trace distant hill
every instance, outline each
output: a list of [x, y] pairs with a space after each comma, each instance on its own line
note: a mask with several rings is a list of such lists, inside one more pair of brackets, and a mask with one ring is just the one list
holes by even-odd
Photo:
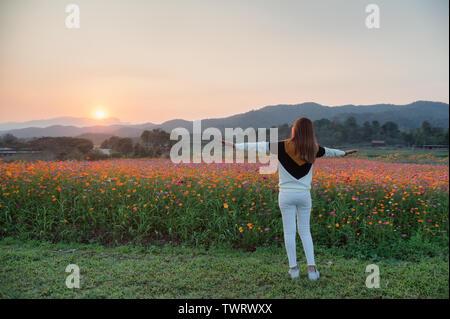
[[448, 127], [449, 115], [449, 105], [444, 103], [423, 101], [418, 101], [407, 105], [401, 105], [383, 104], [363, 106], [348, 105], [333, 107], [329, 107], [314, 103], [306, 103], [295, 105], [285, 105], [267, 106], [260, 109], [220, 119], [208, 119], [202, 121], [202, 127], [215, 127], [219, 128], [228, 127], [269, 127], [275, 125], [277, 126], [285, 123], [292, 124], [299, 116], [307, 117], [314, 121], [322, 118], [344, 120], [349, 116], [354, 116], [359, 124], [368, 121], [378, 120], [382, 124], [388, 121], [393, 121], [397, 123], [401, 129], [409, 129], [419, 127], [424, 120], [429, 121], [433, 126]]
[[[291, 124], [300, 116], [308, 117], [312, 120], [326, 118], [331, 120], [336, 119], [342, 121], [349, 116], [354, 116], [359, 124], [368, 121], [377, 120], [382, 124], [388, 121], [394, 121], [404, 130], [420, 127], [423, 121], [427, 120], [432, 126], [449, 127], [449, 104], [438, 102], [419, 101], [405, 105], [382, 104], [372, 105], [348, 105], [331, 107], [313, 103], [305, 103], [294, 105], [280, 105], [268, 106], [255, 110], [223, 118], [202, 119], [202, 128], [215, 127], [222, 130], [226, 127], [240, 127], [244, 129], [250, 127], [261, 128], [281, 125], [286, 123]], [[123, 137], [137, 137], [145, 130], [160, 128], [168, 132], [177, 127], [192, 129], [192, 122], [180, 119], [174, 119], [160, 124], [148, 123], [133, 125], [118, 124], [114, 125], [100, 125], [80, 127], [74, 126], [55, 125], [47, 127], [32, 127], [0, 131], [0, 135], [11, 133], [17, 137], [24, 138], [44, 136], [77, 136], [88, 133], [117, 135]]]
[[122, 123], [119, 119], [111, 117], [110, 118], [100, 119], [83, 118], [75, 117], [59, 117], [55, 118], [42, 120], [36, 120], [24, 122], [14, 122], [0, 123], [0, 130], [9, 130], [25, 128], [34, 127], [43, 128], [56, 125], [69, 126], [83, 127], [101, 125], [127, 125], [130, 123]]

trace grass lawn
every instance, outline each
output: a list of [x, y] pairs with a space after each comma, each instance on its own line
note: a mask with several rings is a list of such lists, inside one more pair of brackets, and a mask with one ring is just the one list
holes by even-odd
[[[380, 259], [376, 260], [348, 258], [321, 247], [316, 247], [316, 259], [322, 278], [317, 282], [310, 282], [307, 277], [303, 253], [298, 246], [299, 262], [301, 266], [301, 277], [293, 282], [287, 273], [287, 258], [283, 247], [260, 248], [253, 252], [222, 248], [209, 249], [162, 246], [133, 247], [125, 246], [111, 248], [95, 245], [73, 244], [53, 244], [34, 241], [23, 241], [7, 238], [0, 241], [0, 298], [209, 298], [449, 298], [449, 270], [448, 255], [433, 257], [424, 257], [417, 261]], [[65, 269], [68, 264], [76, 264], [80, 267], [81, 281], [79, 289], [70, 289], [65, 286], [66, 275]], [[380, 289], [365, 287], [366, 276], [366, 266], [373, 263], [380, 268]]]

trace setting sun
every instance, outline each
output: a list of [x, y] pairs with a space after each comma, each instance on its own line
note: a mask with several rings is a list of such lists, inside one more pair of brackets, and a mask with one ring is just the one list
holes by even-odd
[[105, 117], [105, 112], [102, 110], [97, 110], [95, 114], [96, 118], [99, 119], [104, 119]]

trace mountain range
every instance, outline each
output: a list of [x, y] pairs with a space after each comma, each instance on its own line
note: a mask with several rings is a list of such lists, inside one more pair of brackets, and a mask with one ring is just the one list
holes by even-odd
[[103, 119], [96, 119], [81, 117], [83, 118], [73, 117], [58, 117], [50, 119], [42, 120], [35, 120], [24, 122], [12, 122], [0, 123], [0, 131], [10, 130], [17, 129], [33, 127], [39, 127], [43, 128], [52, 126], [56, 125], [69, 126], [85, 127], [89, 126], [102, 125], [126, 125], [130, 123], [121, 122], [119, 119], [111, 117]]
[[[427, 120], [432, 126], [449, 127], [449, 103], [422, 101], [418, 101], [405, 105], [384, 104], [368, 105], [360, 105], [326, 106], [311, 102], [293, 105], [278, 105], [268, 106], [255, 110], [222, 118], [202, 119], [202, 129], [213, 127], [222, 130], [226, 127], [240, 127], [244, 129], [249, 127], [260, 128], [278, 126], [286, 123], [291, 124], [299, 117], [309, 117], [312, 121], [325, 118], [343, 121], [349, 116], [353, 116], [359, 124], [368, 121], [377, 120], [382, 124], [388, 121], [396, 122], [402, 130], [420, 127], [423, 121]], [[160, 128], [168, 132], [175, 128], [182, 127], [192, 131], [192, 121], [176, 119], [157, 124], [149, 122], [142, 124], [135, 124], [123, 123], [114, 118], [106, 119], [98, 125], [99, 121], [85, 118], [56, 118], [56, 119], [18, 123], [8, 123], [0, 124], [0, 135], [8, 133], [20, 138], [27, 138], [45, 136], [81, 136], [93, 139], [98, 139], [114, 135], [122, 137], [137, 137], [145, 130]], [[93, 122], [96, 125], [88, 125]], [[47, 127], [45, 123], [50, 123]]]

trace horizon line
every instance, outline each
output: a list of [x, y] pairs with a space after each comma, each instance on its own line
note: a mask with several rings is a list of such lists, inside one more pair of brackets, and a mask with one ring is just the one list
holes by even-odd
[[[7, 122], [0, 122], [0, 125], [15, 124], [19, 124], [36, 121], [49, 121], [64, 118], [83, 119], [95, 121], [100, 123], [109, 120], [113, 119], [118, 121], [118, 123], [112, 124], [100, 124], [95, 126], [127, 125], [142, 125], [146, 124], [161, 125], [167, 122], [172, 121], [181, 120], [190, 122], [198, 120], [209, 120], [225, 118], [263, 109], [268, 107], [287, 106], [297, 106], [305, 104], [314, 104], [325, 107], [338, 107], [353, 106], [360, 107], [380, 105], [386, 105], [405, 106], [420, 102], [440, 103], [449, 105], [449, 102], [437, 101], [420, 99], [404, 104], [385, 103], [367, 104], [349, 104], [331, 105], [327, 105], [311, 101], [292, 104], [293, 103], [283, 103], [266, 105], [256, 108], [252, 108], [240, 113], [234, 113], [232, 114], [214, 117], [207, 117], [199, 119], [188, 120], [183, 118], [173, 118], [157, 123], [148, 121], [146, 122], [137, 122], [123, 121], [119, 118], [115, 116], [111, 116], [103, 119], [98, 119], [93, 117], [85, 116], [62, 115], [49, 118], [25, 120], [23, 121], [15, 120], [11, 120]], [[56, 126], [63, 126], [86, 127], [85, 126], [54, 124], [47, 127]], [[36, 126], [36, 128], [47, 128], [43, 127]]]

